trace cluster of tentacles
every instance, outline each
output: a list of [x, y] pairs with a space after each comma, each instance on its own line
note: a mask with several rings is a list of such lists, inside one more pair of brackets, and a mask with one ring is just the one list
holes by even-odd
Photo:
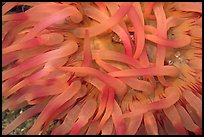
[[[26, 110], [7, 126], [2, 132], [8, 134], [20, 125], [32, 117], [37, 117], [36, 121], [28, 131], [27, 134], [44, 134], [53, 121], [57, 121], [52, 130], [51, 134], [55, 135], [66, 134], [202, 134], [202, 28], [202, 6], [200, 2], [146, 2], [142, 3], [136, 2], [97, 2], [93, 3], [87, 2], [7, 2], [2, 7], [2, 69], [2, 95], [6, 100], [3, 104], [2, 111], [9, 110], [17, 110], [29, 106]], [[28, 10], [17, 13], [8, 12], [13, 8], [20, 5], [30, 6]]]

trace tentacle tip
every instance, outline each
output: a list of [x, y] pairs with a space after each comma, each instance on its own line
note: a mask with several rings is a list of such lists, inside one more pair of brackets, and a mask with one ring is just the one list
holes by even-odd
[[202, 130], [201, 130], [198, 128], [193, 132], [197, 135], [202, 135]]

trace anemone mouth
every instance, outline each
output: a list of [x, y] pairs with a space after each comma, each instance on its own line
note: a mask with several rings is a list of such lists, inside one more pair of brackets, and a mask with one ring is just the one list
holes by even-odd
[[[2, 5], [2, 92], [3, 100], [2, 111], [8, 113], [19, 110], [20, 114], [14, 119], [9, 119], [9, 124], [3, 125], [2, 134], [15, 134], [17, 129], [22, 132], [17, 134], [49, 134], [54, 135], [77, 134], [143, 134], [152, 135], [163, 134], [167, 135], [176, 134], [202, 134], [202, 34], [202, 6], [200, 2], [187, 2], [183, 3], [177, 2], [129, 2], [125, 3], [121, 2], [32, 2], [7, 2]], [[31, 120], [31, 118], [35, 118], [29, 128], [21, 127], [27, 121]], [[20, 6], [22, 10], [11, 14], [11, 10], [18, 10]]]

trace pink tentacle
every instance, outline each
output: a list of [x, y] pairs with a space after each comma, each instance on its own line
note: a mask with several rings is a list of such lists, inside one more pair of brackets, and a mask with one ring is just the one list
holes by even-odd
[[181, 118], [179, 114], [174, 105], [168, 108], [164, 109], [163, 110], [165, 114], [171, 122], [178, 133], [182, 135], [186, 135], [187, 134], [186, 130], [185, 130], [181, 120]]
[[106, 122], [111, 115], [113, 111], [114, 103], [114, 93], [115, 95], [114, 91], [115, 93], [114, 89], [110, 88], [109, 89], [109, 94], [106, 106], [106, 110], [105, 113], [102, 118], [98, 126], [97, 131], [99, 132]]
[[[102, 33], [112, 27], [116, 25], [125, 15], [129, 10], [132, 5], [132, 3], [125, 3], [123, 4], [122, 4], [118, 11], [113, 16], [107, 20], [103, 21], [104, 22], [100, 24], [89, 28], [81, 28], [73, 30], [74, 35], [80, 38], [84, 38], [85, 36], [85, 30], [88, 29], [90, 33], [90, 37], [92, 37]], [[99, 27], [100, 29], [100, 30], [98, 29]]]
[[[128, 13], [128, 17], [129, 17], [135, 29], [135, 31], [134, 35], [136, 39], [135, 42], [136, 50], [134, 54], [134, 58], [136, 59], [139, 58], [139, 57], [141, 54], [144, 47], [145, 39], [144, 26], [143, 26], [141, 21], [138, 15], [138, 14], [133, 7], [132, 7]], [[136, 34], [141, 34], [139, 35]]]

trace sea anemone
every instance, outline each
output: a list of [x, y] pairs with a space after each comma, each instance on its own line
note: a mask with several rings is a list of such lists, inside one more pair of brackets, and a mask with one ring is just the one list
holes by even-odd
[[[23, 110], [20, 115], [3, 129], [2, 134], [8, 134], [22, 124], [31, 118], [37, 117], [27, 134], [47, 134], [47, 129], [51, 130], [50, 135], [79, 134], [156, 134], [202, 134], [202, 45], [202, 2], [86, 2], [7, 2], [2, 5], [2, 95], [5, 100], [2, 107], [2, 111]], [[11, 13], [12, 9], [20, 6], [25, 8], [21, 12]], [[55, 123], [52, 128], [48, 128], [53, 122]]]

